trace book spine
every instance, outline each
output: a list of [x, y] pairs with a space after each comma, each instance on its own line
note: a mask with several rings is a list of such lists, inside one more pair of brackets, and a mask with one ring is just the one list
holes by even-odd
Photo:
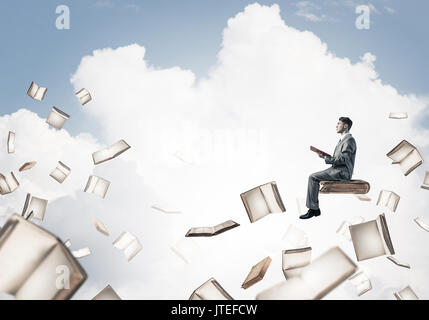
[[274, 195], [279, 206], [281, 208], [282, 212], [285, 212], [286, 210], [281, 198], [280, 194], [278, 190], [277, 186], [275, 182], [274, 182], [271, 184], [273, 189]]
[[381, 215], [380, 216], [380, 222], [383, 234], [383, 239], [390, 252], [388, 253], [391, 255], [395, 254], [395, 252], [391, 240], [387, 224], [384, 214], [383, 214]]

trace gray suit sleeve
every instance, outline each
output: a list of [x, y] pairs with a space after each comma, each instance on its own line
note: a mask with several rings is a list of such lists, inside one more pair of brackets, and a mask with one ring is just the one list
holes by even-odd
[[349, 139], [342, 147], [340, 152], [338, 155], [330, 157], [329, 156], [325, 157], [325, 163], [328, 164], [338, 165], [342, 165], [346, 164], [346, 161], [351, 158], [351, 155], [355, 152], [356, 148], [356, 145], [354, 139]]

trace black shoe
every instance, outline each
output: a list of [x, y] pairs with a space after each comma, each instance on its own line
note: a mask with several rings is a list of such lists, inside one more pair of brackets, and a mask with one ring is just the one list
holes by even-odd
[[307, 213], [304, 215], [302, 215], [298, 218], [303, 219], [308, 219], [313, 217], [314, 215], [315, 217], [320, 215], [321, 213], [320, 209], [315, 210], [313, 209], [309, 209]]

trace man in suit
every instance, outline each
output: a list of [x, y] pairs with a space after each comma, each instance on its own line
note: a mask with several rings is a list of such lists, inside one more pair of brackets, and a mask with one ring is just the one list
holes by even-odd
[[347, 117], [340, 117], [336, 127], [337, 133], [341, 134], [341, 138], [336, 147], [333, 156], [326, 156], [319, 152], [319, 157], [323, 158], [326, 164], [331, 164], [332, 166], [325, 170], [311, 174], [308, 180], [308, 184], [306, 205], [309, 210], [305, 215], [301, 215], [299, 219], [308, 219], [314, 216], [319, 216], [321, 213], [319, 206], [318, 195], [319, 195], [320, 181], [346, 181], [351, 179], [353, 172], [357, 146], [355, 140], [349, 132], [353, 124], [352, 120]]

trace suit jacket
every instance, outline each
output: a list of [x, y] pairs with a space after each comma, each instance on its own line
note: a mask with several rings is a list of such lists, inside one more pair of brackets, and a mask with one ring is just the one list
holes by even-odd
[[332, 164], [332, 167], [340, 170], [340, 176], [341, 174], [345, 180], [350, 180], [352, 176], [354, 167], [356, 152], [357, 148], [355, 140], [350, 133], [338, 143], [335, 149], [332, 157], [325, 157], [325, 164]]

